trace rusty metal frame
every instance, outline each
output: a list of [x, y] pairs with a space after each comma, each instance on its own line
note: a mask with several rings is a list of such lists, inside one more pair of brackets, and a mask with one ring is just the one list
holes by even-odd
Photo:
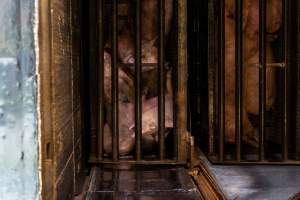
[[40, 1], [38, 10], [39, 12], [39, 28], [38, 32], [39, 40], [39, 59], [39, 63], [38, 72], [40, 75], [39, 81], [40, 89], [40, 106], [39, 104], [40, 112], [40, 116], [42, 121], [40, 130], [41, 140], [40, 148], [41, 174], [41, 180], [43, 184], [41, 188], [41, 197], [44, 198], [51, 199], [55, 196], [54, 191], [54, 184], [52, 185], [54, 181], [54, 175], [55, 171], [53, 157], [54, 152], [53, 147], [54, 143], [53, 139], [52, 120], [52, 115], [48, 113], [52, 113], [51, 104], [52, 87], [50, 74], [51, 74], [51, 40], [50, 0]]

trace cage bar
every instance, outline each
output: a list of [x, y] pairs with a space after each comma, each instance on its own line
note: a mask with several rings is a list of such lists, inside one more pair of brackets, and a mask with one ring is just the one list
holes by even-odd
[[112, 0], [112, 68], [111, 73], [112, 79], [111, 77], [112, 83], [112, 113], [112, 145], [113, 159], [114, 161], [118, 161], [119, 157], [119, 139], [118, 114], [118, 76], [117, 57], [117, 53], [118, 43], [117, 38], [118, 24], [117, 17], [118, 13], [117, 0]]
[[287, 123], [288, 119], [287, 108], [287, 104], [288, 92], [287, 94], [288, 86], [288, 66], [289, 68], [287, 56], [288, 46], [288, 1], [286, 0], [282, 0], [282, 5], [285, 7], [282, 9], [283, 13], [282, 16], [284, 40], [283, 43], [283, 57], [285, 65], [284, 72], [284, 90], [283, 109], [283, 119], [284, 117], [283, 126], [282, 145], [282, 160], [284, 161], [288, 160], [288, 125]]
[[141, 7], [140, 0], [136, 0], [135, 7], [135, 20], [136, 24], [135, 37], [135, 85], [135, 128], [136, 156], [136, 160], [141, 160], [142, 133], [141, 132], [142, 126], [141, 121], [142, 123], [142, 113], [141, 92]]
[[164, 50], [165, 52], [164, 38], [165, 32], [164, 34], [165, 24], [165, 0], [159, 0], [159, 40], [158, 61], [158, 112], [158, 124], [159, 146], [159, 159], [162, 160], [164, 159], [164, 151], [165, 123], [165, 68], [164, 61], [165, 57]]
[[259, 127], [259, 160], [262, 161], [265, 159], [265, 127], [265, 121], [266, 99], [266, 48], [265, 44], [266, 40], [266, 1], [264, 0], [260, 0], [259, 3], [259, 61], [260, 65], [259, 72], [259, 122], [260, 120]]
[[219, 117], [219, 157], [220, 161], [224, 161], [224, 139], [225, 141], [224, 134], [224, 123], [225, 115], [224, 117], [225, 110], [224, 112], [225, 105], [225, 101], [224, 103], [225, 97], [225, 47], [225, 5], [224, 0], [219, 0], [220, 6], [220, 29], [219, 33], [220, 39], [220, 50], [219, 71], [219, 86], [218, 84], [219, 90], [219, 113], [218, 111]]
[[98, 114], [99, 118], [98, 135], [98, 143], [97, 148], [98, 146], [97, 158], [100, 160], [104, 159], [103, 158], [103, 146], [104, 126], [104, 0], [99, 0], [97, 6], [97, 29], [98, 27], [97, 36], [98, 40], [96, 40], [98, 46], [96, 55], [100, 55], [99, 59], [96, 60], [96, 64], [98, 69], [99, 74], [98, 89], [99, 109], [99, 113]]
[[[209, 129], [209, 147], [207, 153], [209, 159], [213, 164], [244, 165], [249, 165], [253, 164], [264, 165], [300, 165], [299, 159], [295, 155], [297, 146], [295, 141], [289, 141], [295, 137], [294, 132], [298, 130], [292, 125], [298, 120], [291, 115], [296, 112], [290, 109], [296, 104], [291, 97], [291, 92], [296, 90], [294, 82], [297, 78], [292, 63], [297, 62], [296, 50], [297, 44], [291, 42], [298, 39], [295, 33], [297, 27], [293, 26], [297, 19], [293, 18], [297, 10], [294, 6], [299, 5], [295, 2], [286, 0], [281, 0], [283, 13], [282, 16], [282, 25], [278, 36], [278, 32], [274, 33], [268, 33], [274, 41], [270, 41], [273, 49], [277, 44], [282, 44], [282, 61], [275, 60], [271, 63], [267, 63], [267, 42], [269, 35], [267, 35], [267, 0], [259, 0], [259, 30], [258, 34], [259, 38], [258, 46], [259, 52], [259, 63], [252, 66], [257, 67], [259, 71], [257, 75], [259, 82], [257, 89], [259, 89], [259, 110], [258, 121], [256, 115], [249, 113], [249, 119], [254, 127], [258, 124], [259, 132], [259, 139], [258, 150], [253, 147], [248, 146], [243, 149], [243, 118], [247, 112], [243, 108], [244, 103], [243, 98], [243, 78], [243, 34], [242, 30], [243, 20], [243, 1], [236, 0], [235, 3], [235, 51], [236, 101], [236, 111], [235, 115], [236, 129], [236, 143], [235, 150], [231, 152], [231, 146], [228, 145], [228, 153], [223, 149], [227, 147], [224, 140], [225, 135], [224, 130], [224, 105], [222, 99], [224, 96], [223, 91], [226, 84], [222, 78], [223, 74], [222, 69], [225, 62], [224, 47], [225, 39], [223, 35], [226, 23], [224, 21], [224, 0], [212, 0], [207, 2], [210, 10], [209, 21], [208, 31], [209, 33], [209, 49], [208, 66], [209, 78], [208, 82], [209, 89], [208, 93], [209, 105], [213, 107], [209, 112], [209, 119], [208, 123]], [[280, 71], [280, 76], [273, 75], [280, 80], [280, 87], [276, 88], [283, 92], [276, 96], [275, 102], [280, 104], [280, 116], [284, 116], [280, 126], [280, 132], [275, 132], [282, 139], [279, 153], [268, 147], [277, 147], [278, 143], [271, 140], [276, 138], [271, 138], [268, 141], [266, 135], [270, 131], [269, 124], [274, 123], [276, 119], [272, 121], [267, 120], [267, 115], [276, 113], [278, 107], [273, 107], [266, 112], [267, 80], [267, 69]], [[215, 21], [216, 11], [219, 12], [219, 18]], [[227, 159], [234, 155], [236, 159]], [[274, 51], [274, 56], [281, 52]], [[218, 64], [215, 63], [216, 57], [218, 58]], [[216, 144], [214, 137], [219, 139]], [[216, 108], [217, 114], [213, 113]], [[217, 127], [219, 131], [214, 131]], [[219, 32], [215, 33], [216, 28]]]
[[215, 85], [215, 73], [217, 70], [218, 66], [216, 66], [215, 60], [217, 59], [219, 55], [218, 51], [219, 47], [216, 41], [220, 42], [219, 41], [215, 34], [217, 29], [220, 33], [220, 31], [214, 22], [215, 22], [215, 18], [214, 16], [218, 13], [215, 8], [216, 7], [218, 2], [210, 0], [209, 2], [208, 0], [208, 41], [209, 39], [208, 46], [208, 66], [214, 66], [212, 67], [208, 67], [208, 128], [208, 153], [209, 155], [213, 155], [219, 152], [215, 152], [215, 146], [218, 146], [215, 142], [215, 138], [216, 134], [215, 135], [214, 125], [216, 120], [215, 109], [215, 105], [217, 105], [215, 95], [217, 87]]
[[98, 106], [97, 96], [95, 96], [95, 90], [97, 93], [97, 87], [94, 83], [98, 81], [97, 78], [97, 72], [96, 74], [97, 68], [96, 69], [95, 66], [97, 62], [97, 57], [96, 53], [97, 49], [96, 44], [94, 41], [97, 40], [95, 22], [96, 24], [96, 5], [94, 1], [90, 1], [89, 4], [90, 13], [89, 14], [90, 19], [89, 22], [89, 47], [90, 45], [89, 52], [90, 52], [89, 59], [89, 67], [90, 71], [88, 77], [89, 75], [89, 92], [90, 104], [89, 108], [90, 116], [90, 130], [91, 138], [90, 145], [91, 143], [90, 154], [90, 158], [96, 158], [97, 156], [97, 127], [98, 120], [97, 111], [97, 104]]
[[178, 147], [177, 161], [178, 163], [182, 162], [186, 162], [187, 158], [187, 139], [188, 135], [187, 128], [187, 98], [186, 100], [187, 94], [187, 72], [188, 74], [187, 65], [187, 37], [186, 32], [187, 32], [186, 28], [187, 20], [187, 0], [177, 0], [177, 11], [177, 26], [178, 30], [177, 49], [177, 84], [176, 103], [176, 120], [175, 125], [176, 125], [177, 149]]
[[236, 114], [235, 118], [236, 122], [236, 160], [239, 161], [241, 160], [241, 148], [242, 126], [242, 117], [243, 107], [242, 98], [243, 82], [242, 84], [243, 78], [243, 56], [242, 54], [243, 48], [243, 2], [242, 0], [236, 0], [236, 20], [236, 30], [235, 37], [236, 35], [235, 52], [235, 60], [236, 72], [235, 76], [236, 80], [236, 106], [235, 110]]

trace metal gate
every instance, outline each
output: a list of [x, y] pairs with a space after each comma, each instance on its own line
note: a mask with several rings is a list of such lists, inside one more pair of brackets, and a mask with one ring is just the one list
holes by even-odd
[[[166, 149], [165, 144], [165, 86], [166, 45], [164, 41], [165, 21], [165, 0], [158, 0], [158, 4], [157, 13], [159, 17], [157, 26], [159, 31], [158, 38], [158, 63], [148, 64], [143, 64], [141, 60], [141, 26], [143, 25], [141, 19], [141, 0], [130, 1], [102, 0], [97, 0], [90, 3], [90, 56], [90, 90], [91, 136], [91, 152], [89, 161], [92, 163], [115, 164], [185, 164], [187, 160], [187, 151], [188, 133], [186, 127], [186, 81], [187, 77], [186, 48], [186, 1], [174, 1], [173, 31], [172, 38], [170, 62], [172, 66], [173, 84], [173, 125], [173, 132], [172, 149]], [[118, 24], [125, 16], [123, 11], [129, 12], [128, 6], [129, 2], [133, 6], [130, 12], [134, 12], [134, 30], [135, 60], [134, 64], [127, 64], [122, 67], [134, 69], [134, 103], [135, 151], [134, 155], [119, 156], [119, 120], [120, 118], [118, 101], [119, 97], [118, 77], [119, 61], [117, 56], [118, 52]], [[158, 112], [157, 111], [158, 127], [158, 152], [150, 155], [143, 155], [142, 132], [142, 101], [141, 97], [142, 83], [142, 69], [148, 66], [157, 68]], [[104, 62], [105, 40], [108, 36], [103, 33], [109, 28], [109, 32], [111, 40], [111, 111], [112, 153], [109, 155], [104, 152], [104, 125], [105, 121], [104, 94]]]
[[[234, 137], [231, 142], [228, 142], [228, 134], [226, 134], [226, 126], [228, 126], [228, 122], [225, 99], [227, 98], [226, 88], [228, 82], [225, 76], [226, 65], [225, 61], [226, 53], [226, 46], [225, 31], [226, 27], [225, 20], [225, 4], [227, 0], [210, 0], [208, 3], [208, 44], [208, 99], [209, 103], [208, 124], [208, 145], [207, 154], [209, 158], [213, 163], [226, 164], [300, 164], [297, 138], [297, 131], [295, 130], [297, 101], [297, 81], [294, 76], [298, 73], [297, 65], [297, 54], [295, 50], [297, 47], [297, 14], [297, 1], [282, 0], [281, 4], [281, 28], [278, 29], [278, 38], [271, 45], [277, 45], [277, 58], [274, 57], [274, 62], [267, 62], [267, 22], [267, 0], [259, 0], [259, 30], [258, 34], [259, 41], [258, 46], [259, 50], [258, 61], [251, 66], [245, 63], [243, 47], [246, 43], [244, 39], [243, 9], [246, 3], [245, 0], [235, 1], [235, 19], [234, 23], [235, 51], [234, 55], [235, 63], [235, 71], [233, 76], [235, 76], [234, 97], [235, 104], [234, 113], [235, 132]], [[245, 95], [246, 91], [245, 86], [245, 81], [249, 76], [245, 77], [245, 71], [250, 67], [257, 68], [258, 86], [258, 111], [257, 116], [252, 116], [245, 111], [246, 102]], [[267, 105], [268, 92], [267, 83], [268, 69], [274, 71], [274, 79], [276, 83], [276, 96], [273, 104], [270, 109]], [[256, 144], [246, 141], [247, 123], [245, 125], [245, 115], [257, 131], [254, 137], [258, 139]]]

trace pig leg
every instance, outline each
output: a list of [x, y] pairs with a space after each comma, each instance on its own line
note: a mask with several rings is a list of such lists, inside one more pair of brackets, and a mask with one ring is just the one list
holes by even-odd
[[[229, 143], [235, 143], [236, 134], [236, 130], [235, 125], [236, 127], [235, 109], [235, 105], [232, 103], [226, 103], [225, 106], [225, 141]], [[258, 141], [257, 132], [254, 128], [249, 120], [247, 113], [244, 108], [242, 111], [243, 112], [242, 116], [243, 130], [243, 136], [242, 140], [248, 144], [255, 147], [258, 147]]]
[[[225, 129], [225, 141], [231, 143], [235, 143], [236, 133], [236, 115], [235, 86], [235, 76], [231, 73], [229, 76], [228, 72], [235, 68], [231, 65], [227, 65], [226, 63], [225, 76]], [[257, 146], [257, 141], [256, 132], [254, 128], [249, 120], [245, 107], [242, 110], [243, 135], [243, 141], [253, 146]]]
[[[225, 18], [225, 53], [226, 51], [225, 60], [225, 100], [225, 141], [231, 143], [235, 143], [236, 133], [235, 135], [236, 129], [236, 118], [235, 114], [236, 112], [235, 107], [236, 103], [235, 98], [235, 83], [236, 79], [235, 74], [235, 37], [234, 29], [235, 31], [234, 20], [227, 18]], [[243, 135], [243, 139], [245, 142], [254, 146], [257, 146], [257, 140], [255, 134], [255, 130], [250, 122], [244, 107], [242, 110]]]

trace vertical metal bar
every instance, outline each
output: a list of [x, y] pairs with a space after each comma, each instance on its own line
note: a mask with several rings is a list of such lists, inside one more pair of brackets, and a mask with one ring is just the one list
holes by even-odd
[[242, 117], [243, 107], [242, 102], [243, 82], [242, 84], [243, 78], [243, 54], [242, 56], [243, 47], [243, 0], [236, 0], [236, 29], [235, 34], [236, 38], [235, 51], [236, 56], [235, 57], [235, 62], [236, 72], [235, 76], [236, 80], [236, 106], [235, 110], [236, 114], [235, 118], [236, 122], [236, 160], [239, 161], [241, 160], [241, 148], [242, 126]]
[[96, 60], [97, 60], [95, 40], [97, 39], [96, 34], [96, 25], [95, 27], [96, 19], [96, 8], [95, 1], [89, 1], [89, 70], [89, 93], [90, 103], [89, 107], [90, 115], [90, 120], [91, 142], [91, 152], [90, 157], [93, 159], [97, 157], [97, 128], [98, 124], [97, 111], [97, 95], [95, 95], [95, 93], [97, 94], [97, 87], [95, 84], [97, 81], [97, 75]]
[[158, 123], [159, 145], [159, 159], [162, 160], [164, 159], [164, 148], [165, 118], [165, 79], [164, 54], [164, 43], [165, 15], [165, 0], [159, 0], [159, 41], [158, 62], [158, 92]]
[[142, 124], [141, 125], [142, 120], [141, 89], [141, 5], [140, 0], [136, 0], [135, 8], [135, 12], [136, 16], [135, 17], [136, 23], [135, 40], [136, 38], [135, 55], [135, 129], [136, 149], [136, 160], [141, 160], [141, 138], [142, 138], [141, 134]]
[[111, 72], [112, 80], [112, 111], [112, 137], [113, 161], [118, 161], [119, 157], [119, 136], [118, 117], [118, 77], [117, 56], [117, 41], [117, 35], [118, 21], [117, 16], [118, 12], [117, 5], [117, 0], [112, 0], [112, 74]]
[[178, 36], [177, 40], [178, 44], [177, 49], [178, 54], [177, 55], [177, 84], [175, 100], [176, 102], [176, 132], [178, 148], [178, 161], [186, 161], [187, 157], [187, 145], [188, 133], [186, 128], [187, 122], [187, 111], [186, 107], [187, 103], [187, 76], [188, 72], [187, 67], [187, 36], [186, 32], [187, 32], [186, 28], [187, 20], [187, 0], [176, 0], [177, 6], [175, 6], [177, 10], [177, 14], [176, 21], [178, 29]]
[[264, 147], [265, 139], [265, 119], [266, 97], [266, 49], [265, 44], [266, 34], [265, 36], [266, 30], [266, 1], [264, 0], [260, 0], [259, 3], [259, 61], [260, 65], [259, 72], [259, 117], [260, 121], [259, 130], [259, 157], [260, 161], [264, 160], [265, 158], [265, 151]]
[[98, 3], [97, 10], [98, 18], [97, 16], [98, 25], [97, 23], [98, 31], [98, 44], [97, 42], [98, 47], [98, 51], [96, 55], [97, 55], [101, 56], [96, 60], [99, 74], [98, 88], [98, 90], [99, 98], [98, 96], [99, 102], [99, 117], [98, 138], [98, 153], [97, 158], [100, 160], [104, 159], [103, 158], [103, 145], [104, 125], [104, 13], [103, 15], [104, 9], [104, 0], [99, 0]]
[[[173, 146], [174, 144], [173, 150], [174, 160], [178, 160], [178, 154], [179, 150], [178, 145], [178, 134], [177, 123], [178, 111], [177, 113], [178, 107], [175, 97], [177, 96], [178, 92], [177, 87], [178, 89], [178, 79], [174, 77], [177, 77], [178, 71], [177, 65], [175, 65], [173, 69], [172, 67], [172, 76], [173, 92], [173, 97], [172, 95], [173, 101], [173, 121], [174, 125], [173, 134]], [[178, 22], [178, 14], [174, 14], [174, 21], [177, 22]], [[178, 3], [176, 0], [172, 3], [174, 3], [174, 7], [172, 8], [176, 8], [178, 7]], [[175, 58], [174, 61], [178, 58], [178, 54], [176, 55], [175, 53], [175, 55], [177, 58], [173, 57]], [[176, 34], [176, 38], [178, 38], [178, 31]]]
[[286, 0], [282, 0], [282, 4], [283, 6], [282, 10], [283, 12], [282, 16], [283, 20], [282, 19], [283, 25], [283, 33], [284, 37], [283, 46], [283, 57], [285, 65], [284, 72], [284, 94], [283, 107], [284, 111], [283, 115], [284, 119], [282, 141], [282, 152], [283, 156], [282, 157], [283, 161], [289, 160], [288, 159], [288, 126], [287, 101], [288, 95], [287, 91], [288, 87], [288, 77], [287, 79], [288, 65], [287, 55], [288, 47], [288, 1]]
[[[177, 120], [174, 119], [177, 119], [178, 115], [177, 110], [178, 112], [178, 106], [176, 102], [175, 98], [177, 95], [178, 94], [177, 87], [178, 82], [176, 78], [172, 78], [173, 90], [172, 88], [173, 95], [172, 93], [173, 103], [172, 107], [173, 109], [173, 126], [174, 128], [172, 132], [173, 134], [173, 156], [174, 160], [178, 160], [179, 146], [179, 141], [178, 143], [179, 136], [178, 138]], [[178, 73], [178, 69], [174, 69], [173, 67], [172, 72], [172, 77], [176, 77]], [[192, 132], [192, 129], [189, 130]], [[191, 122], [191, 117], [190, 120]], [[191, 123], [192, 125], [192, 122]]]
[[[289, 76], [289, 86], [293, 85], [297, 85], [292, 88], [293, 92], [297, 91], [297, 95], [293, 104], [296, 108], [295, 111], [291, 111], [290, 107], [287, 108], [289, 108], [289, 112], [295, 116], [295, 117], [291, 118], [290, 116], [290, 120], [292, 119], [294, 125], [291, 128], [291, 123], [288, 121], [290, 125], [289, 130], [292, 129], [293, 132], [295, 132], [295, 136], [293, 138], [295, 141], [294, 140], [293, 144], [295, 151], [295, 158], [298, 162], [300, 159], [300, 132], [299, 121], [300, 109], [299, 100], [300, 96], [299, 87], [300, 76], [299, 78], [300, 72], [300, 58], [299, 54], [300, 46], [300, 24], [299, 26], [300, 20], [300, 5], [299, 1], [295, 2], [291, 3], [293, 2], [288, 1], [289, 11], [293, 14], [289, 14], [290, 19], [289, 20], [289, 39], [292, 35], [293, 36], [292, 40], [294, 45], [292, 49], [292, 46], [290, 41], [289, 44], [289, 54], [288, 65], [290, 66], [288, 72]], [[291, 69], [292, 63], [295, 64], [295, 71], [295, 75], [291, 75], [293, 70]], [[293, 50], [293, 53], [295, 49], [297, 53], [292, 54], [295, 59], [293, 61], [292, 56], [290, 56]], [[299, 24], [297, 26], [293, 26], [291, 25], [295, 22]], [[289, 88], [288, 95], [292, 96], [289, 94], [291, 90]], [[297, 16], [295, 16], [295, 13], [298, 13]], [[291, 101], [292, 99], [293, 98], [288, 99]], [[291, 12], [293, 9], [293, 13]], [[295, 33], [291, 34], [291, 32]]]
[[217, 100], [215, 97], [216, 90], [215, 83], [215, 79], [217, 68], [215, 60], [216, 60], [218, 53], [218, 44], [216, 44], [216, 38], [215, 33], [218, 28], [216, 25], [214, 16], [216, 15], [216, 9], [215, 9], [217, 1], [208, 1], [208, 40], [213, 42], [208, 42], [208, 66], [214, 66], [208, 68], [208, 154], [210, 155], [214, 155], [215, 153], [215, 133], [214, 128], [216, 119], [215, 114], [215, 110], [216, 106], [215, 105]]
[[226, 0], [220, 0], [220, 49], [220, 53], [219, 74], [219, 95], [219, 144], [219, 157], [220, 161], [224, 161], [224, 110], [225, 104], [224, 106], [225, 88], [225, 82], [224, 78], [225, 72], [225, 6], [224, 1]]

